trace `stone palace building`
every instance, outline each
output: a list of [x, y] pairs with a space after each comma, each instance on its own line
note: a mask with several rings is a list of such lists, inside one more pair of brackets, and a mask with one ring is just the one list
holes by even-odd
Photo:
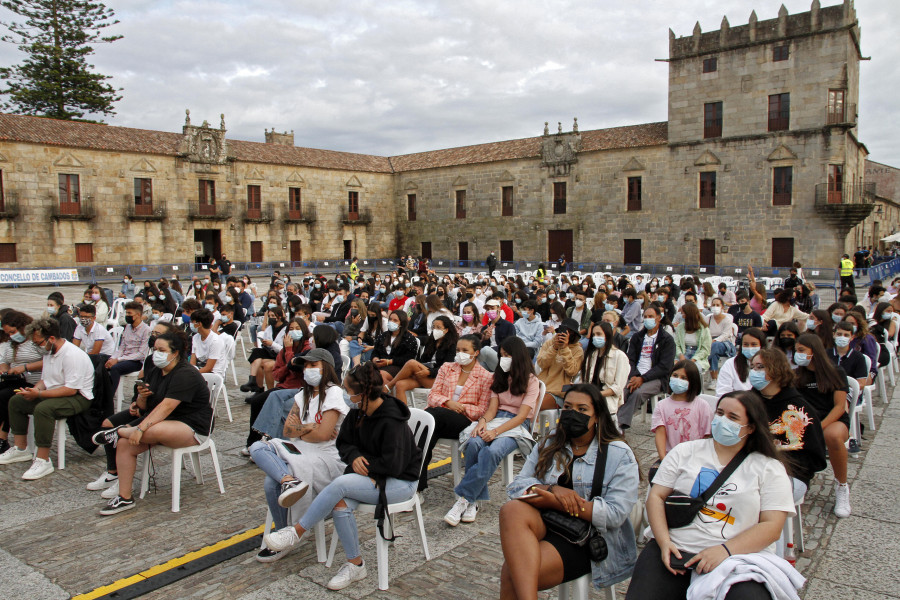
[[0, 266], [47, 267], [130, 264], [187, 263], [225, 252], [232, 261], [297, 261], [348, 257], [385, 258], [407, 253], [450, 259], [480, 259], [495, 249], [502, 260], [546, 260], [565, 254], [570, 261], [720, 265], [785, 265], [799, 259], [806, 265], [833, 267], [844, 249], [896, 230], [899, 214], [892, 199], [878, 198], [875, 184], [866, 180], [866, 148], [858, 139], [860, 32], [852, 0], [824, 8], [815, 0], [809, 12], [790, 16], [782, 6], [777, 18], [733, 26], [724, 18], [718, 31], [702, 32], [698, 24], [690, 36], [669, 35], [668, 121], [598, 130], [546, 125], [538, 137], [389, 157], [295, 147], [292, 133], [265, 132], [265, 143], [227, 139], [225, 123], [192, 122], [188, 112], [181, 134], [3, 114], [0, 120]]

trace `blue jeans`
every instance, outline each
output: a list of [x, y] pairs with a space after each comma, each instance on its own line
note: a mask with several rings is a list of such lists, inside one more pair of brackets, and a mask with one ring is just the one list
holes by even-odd
[[[489, 500], [488, 482], [505, 456], [515, 451], [518, 447], [515, 439], [511, 437], [499, 437], [489, 443], [479, 437], [469, 438], [464, 448], [465, 464], [465, 475], [454, 490], [457, 495], [471, 502], [485, 500]], [[497, 417], [515, 417], [511, 412], [499, 411]]]
[[256, 347], [257, 341], [257, 333], [259, 329], [259, 325], [256, 323], [250, 323], [249, 328], [250, 338], [253, 346]]
[[[354, 473], [341, 475], [319, 493], [299, 522], [300, 526], [308, 531], [329, 514], [333, 515], [334, 526], [346, 555], [347, 560], [357, 559], [360, 555], [357, 525], [353, 512], [360, 503], [377, 504], [379, 497], [379, 492], [371, 478]], [[416, 492], [418, 482], [387, 478], [385, 492], [388, 503], [395, 503], [411, 499]], [[342, 499], [347, 504], [347, 508], [334, 508]]]
[[351, 359], [357, 356], [364, 354], [364, 345], [360, 343], [357, 339], [355, 339], [349, 342], [349, 355]]
[[283, 389], [271, 391], [257, 418], [251, 425], [257, 432], [276, 438], [282, 438], [284, 424], [289, 413], [294, 404], [294, 398], [299, 390], [295, 389]]
[[712, 371], [719, 371], [719, 358], [729, 358], [736, 355], [736, 348], [734, 344], [728, 341], [722, 342], [717, 341], [712, 343], [709, 359], [710, 369]]
[[292, 476], [290, 469], [270, 445], [264, 442], [259, 441], [250, 446], [251, 457], [255, 463], [266, 475], [264, 487], [267, 504], [272, 515], [276, 530], [288, 526], [288, 509], [280, 506], [277, 501], [281, 491], [280, 483], [285, 476]]

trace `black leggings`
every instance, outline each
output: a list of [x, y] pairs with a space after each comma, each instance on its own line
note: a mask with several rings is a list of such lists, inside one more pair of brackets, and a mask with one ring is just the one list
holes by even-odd
[[21, 380], [5, 383], [0, 386], [0, 430], [8, 434], [10, 430], [8, 407], [9, 400], [15, 395], [15, 390], [21, 387], [29, 388], [34, 387], [28, 383], [23, 384]]
[[[675, 575], [666, 569], [661, 559], [661, 551], [655, 540], [651, 539], [638, 557], [625, 600], [685, 600], [691, 581], [691, 574]], [[764, 584], [757, 582], [742, 582], [731, 586], [724, 600], [773, 600]]]
[[443, 407], [433, 407], [425, 410], [435, 418], [435, 429], [425, 456], [425, 467], [422, 471], [418, 488], [420, 492], [428, 487], [427, 483], [428, 477], [427, 466], [431, 462], [433, 450], [439, 438], [457, 438], [462, 431], [472, 423], [467, 416]]

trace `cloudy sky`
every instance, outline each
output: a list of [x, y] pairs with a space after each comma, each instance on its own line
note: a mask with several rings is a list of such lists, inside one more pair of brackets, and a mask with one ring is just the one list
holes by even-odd
[[[98, 48], [94, 63], [125, 91], [110, 124], [179, 132], [188, 107], [195, 122], [216, 122], [224, 111], [230, 138], [263, 141], [264, 127], [295, 131], [296, 145], [387, 155], [540, 135], [544, 121], [562, 121], [567, 129], [576, 115], [582, 130], [666, 120], [667, 65], [653, 60], [667, 56], [669, 26], [680, 36], [690, 34], [697, 19], [704, 31], [718, 29], [724, 13], [733, 26], [746, 24], [753, 8], [761, 20], [775, 17], [781, 3], [776, 0], [630, 0], [625, 2], [542, 0], [107, 0], [122, 23], [111, 30], [126, 37], [112, 45]], [[861, 68], [860, 137], [870, 150], [872, 159], [900, 166], [900, 140], [895, 129], [900, 47], [896, 42], [900, 3], [895, 0], [860, 0], [857, 4], [864, 54], [873, 58]], [[16, 48], [0, 44], [0, 65], [19, 60]], [[809, 0], [786, 0], [790, 13], [809, 11]]]

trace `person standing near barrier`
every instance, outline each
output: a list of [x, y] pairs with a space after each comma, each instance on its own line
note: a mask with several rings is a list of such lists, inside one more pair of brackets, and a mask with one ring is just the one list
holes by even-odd
[[490, 255], [487, 257], [486, 262], [489, 274], [489, 277], [493, 277], [493, 274], [497, 266], [497, 259], [494, 251], [491, 251]]
[[843, 253], [840, 263], [840, 271], [841, 293], [848, 291], [855, 294], [855, 284], [853, 274], [854, 263], [850, 259], [849, 254]]

